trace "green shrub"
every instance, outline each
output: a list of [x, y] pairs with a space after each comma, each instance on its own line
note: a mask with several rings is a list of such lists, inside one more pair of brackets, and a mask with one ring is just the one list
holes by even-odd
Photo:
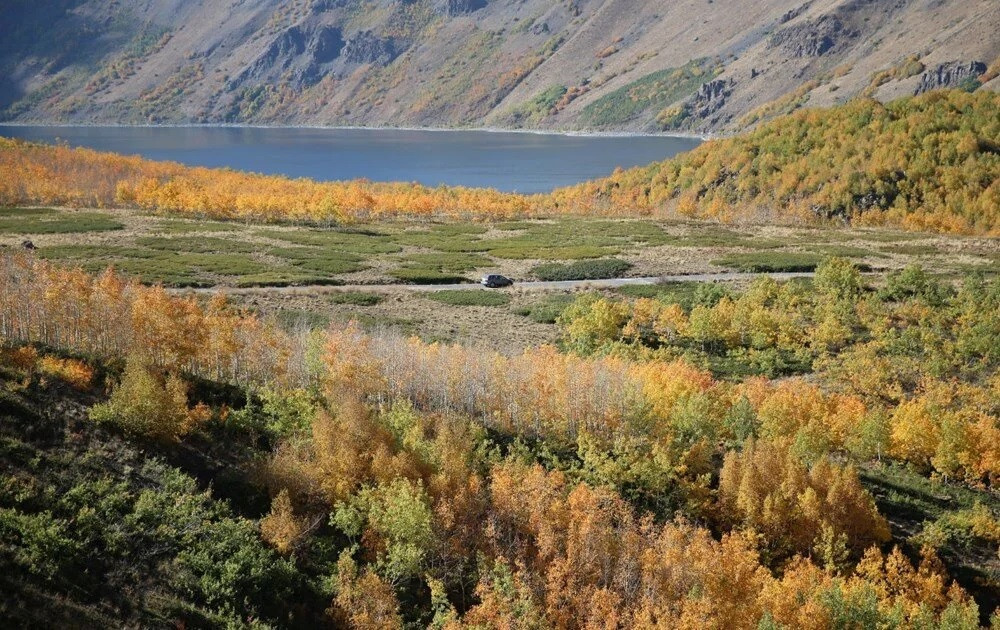
[[573, 302], [574, 296], [570, 295], [556, 294], [547, 296], [539, 301], [519, 308], [515, 310], [516, 314], [526, 317], [537, 323], [551, 324], [555, 323], [560, 314]]
[[390, 276], [394, 277], [402, 281], [417, 284], [449, 284], [468, 283], [470, 280], [462, 276], [452, 273], [440, 271], [436, 269], [432, 269], [419, 267], [401, 267], [388, 272]]
[[438, 291], [428, 294], [427, 298], [435, 301], [454, 306], [504, 306], [510, 302], [510, 296], [504, 293], [480, 289], [472, 289], [468, 290], [454, 290]]
[[7, 233], [27, 235], [110, 231], [123, 229], [125, 225], [107, 214], [95, 212], [69, 211], [57, 211], [50, 209], [0, 209], [0, 233]]
[[259, 250], [259, 245], [243, 240], [215, 237], [192, 236], [166, 237], [153, 236], [136, 239], [136, 243], [152, 249], [175, 252], [206, 253], [230, 253], [234, 252], [249, 253]]
[[462, 252], [438, 252], [434, 253], [417, 253], [406, 256], [402, 259], [408, 263], [430, 268], [435, 268], [443, 272], [462, 272], [469, 271], [479, 268], [490, 266], [491, 262], [488, 258], [478, 254]]
[[657, 111], [693, 93], [704, 83], [714, 76], [700, 60], [690, 62], [681, 68], [669, 68], [649, 74], [598, 99], [584, 108], [581, 114], [581, 121], [588, 126], [600, 127], [619, 125], [635, 118], [645, 111]]
[[533, 275], [544, 281], [562, 281], [616, 278], [620, 277], [632, 267], [631, 263], [618, 259], [611, 258], [607, 259], [585, 260], [567, 264], [549, 263], [536, 266], [530, 271]]
[[767, 253], [741, 253], [729, 254], [719, 259], [712, 260], [711, 264], [718, 266], [737, 269], [741, 271], [762, 273], [779, 272], [805, 272], [815, 270], [823, 259], [821, 255], [809, 253], [785, 252], [769, 252]]
[[879, 291], [879, 298], [885, 301], [901, 301], [915, 297], [921, 298], [933, 305], [941, 305], [947, 297], [949, 289], [933, 277], [926, 273], [920, 265], [910, 265], [902, 270], [893, 272], [888, 275], [885, 287]]
[[394, 237], [394, 241], [401, 245], [430, 249], [445, 252], [483, 252], [494, 246], [495, 241], [480, 241], [477, 236], [464, 233], [405, 232]]
[[373, 306], [378, 304], [384, 300], [384, 296], [377, 293], [354, 291], [339, 291], [328, 294], [327, 300], [336, 304], [344, 304], [356, 306]]
[[553, 246], [530, 244], [521, 244], [517, 245], [503, 245], [489, 250], [489, 254], [497, 258], [510, 259], [564, 260], [596, 258], [615, 253], [615, 249], [606, 247], [587, 245]]

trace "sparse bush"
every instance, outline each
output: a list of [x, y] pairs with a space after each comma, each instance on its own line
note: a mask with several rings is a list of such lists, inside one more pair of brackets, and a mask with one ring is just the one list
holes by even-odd
[[517, 309], [514, 311], [519, 315], [527, 317], [537, 323], [543, 323], [550, 324], [555, 323], [558, 317], [575, 299], [573, 295], [567, 295], [558, 294], [547, 296], [541, 300]]
[[330, 302], [337, 304], [344, 304], [356, 306], [373, 306], [378, 304], [383, 301], [384, 296], [376, 293], [355, 291], [338, 291], [329, 294], [327, 298]]
[[553, 263], [538, 265], [531, 270], [532, 274], [544, 281], [560, 281], [598, 279], [616, 278], [620, 277], [632, 267], [631, 263], [618, 259], [612, 258], [580, 261], [566, 264]]
[[742, 271], [760, 273], [787, 272], [806, 272], [815, 270], [822, 260], [822, 256], [816, 254], [791, 252], [768, 252], [766, 253], [756, 253], [730, 254], [721, 258], [711, 261], [711, 264], [722, 267], [735, 268]]
[[468, 290], [456, 290], [438, 291], [428, 294], [427, 298], [435, 301], [454, 306], [504, 306], [510, 302], [510, 296], [504, 293], [479, 289], [472, 289]]
[[450, 284], [467, 283], [471, 281], [468, 278], [454, 273], [443, 272], [436, 269], [423, 268], [417, 267], [403, 267], [390, 271], [388, 274], [402, 281], [417, 284]]

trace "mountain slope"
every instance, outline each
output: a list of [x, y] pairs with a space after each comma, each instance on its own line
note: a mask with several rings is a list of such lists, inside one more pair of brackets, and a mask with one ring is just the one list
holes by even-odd
[[62, 0], [39, 7], [24, 0], [12, 0], [0, 9], [0, 116], [16, 121], [133, 123], [196, 122], [527, 127], [531, 128], [732, 131], [803, 105], [831, 105], [863, 93], [885, 100], [937, 87], [997, 88], [1000, 6], [990, 0], [810, 0], [804, 3], [785, 0], [687, 0], [669, 3], [647, 0], [320, 0], [192, 3], [178, 0]]

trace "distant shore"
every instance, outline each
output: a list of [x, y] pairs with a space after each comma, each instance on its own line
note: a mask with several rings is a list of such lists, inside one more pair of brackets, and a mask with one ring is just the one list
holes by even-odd
[[705, 141], [720, 137], [716, 134], [683, 132], [594, 131], [576, 130], [507, 128], [499, 127], [438, 127], [414, 126], [313, 125], [297, 124], [286, 125], [276, 124], [230, 123], [182, 123], [136, 124], [85, 122], [66, 123], [62, 122], [31, 122], [5, 121], [0, 123], [0, 127], [95, 128], [208, 128], [261, 129], [298, 129], [344, 131], [381, 131], [452, 132], [474, 132], [549, 135], [574, 137], [658, 137], [689, 139]]

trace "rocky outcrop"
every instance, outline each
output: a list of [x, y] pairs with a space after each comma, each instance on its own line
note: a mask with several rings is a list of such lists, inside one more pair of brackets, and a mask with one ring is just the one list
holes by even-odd
[[448, 16], [452, 16], [468, 14], [476, 11], [485, 7], [488, 0], [439, 0], [438, 5], [438, 11]]
[[287, 29], [274, 39], [264, 52], [233, 80], [226, 85], [230, 91], [247, 84], [256, 84], [275, 80], [281, 77], [288, 78], [296, 88], [312, 85], [319, 81], [326, 72], [330, 70], [330, 64], [338, 58], [345, 46], [340, 29], [329, 26], [322, 26], [308, 31], [299, 26], [294, 26]]
[[846, 42], [858, 36], [858, 32], [848, 27], [839, 18], [830, 16], [823, 16], [815, 20], [806, 22], [802, 24], [790, 26], [774, 34], [769, 41], [769, 47], [783, 50], [789, 57], [819, 57], [832, 51], [842, 43]]
[[312, 58], [312, 61], [318, 64], [322, 64], [331, 62], [339, 56], [345, 45], [340, 29], [327, 26], [317, 30], [307, 46], [307, 51]]
[[687, 105], [687, 110], [693, 115], [705, 119], [725, 105], [727, 99], [732, 93], [735, 83], [734, 79], [717, 79], [702, 84], [698, 90], [691, 98]]
[[393, 61], [402, 51], [393, 38], [381, 38], [371, 31], [363, 31], [358, 33], [348, 41], [343, 48], [342, 55], [347, 63], [387, 65]]
[[978, 61], [953, 61], [938, 65], [935, 69], [924, 72], [921, 76], [920, 83], [914, 93], [919, 94], [934, 89], [960, 86], [964, 83], [974, 80], [986, 72], [987, 68], [986, 64]]

